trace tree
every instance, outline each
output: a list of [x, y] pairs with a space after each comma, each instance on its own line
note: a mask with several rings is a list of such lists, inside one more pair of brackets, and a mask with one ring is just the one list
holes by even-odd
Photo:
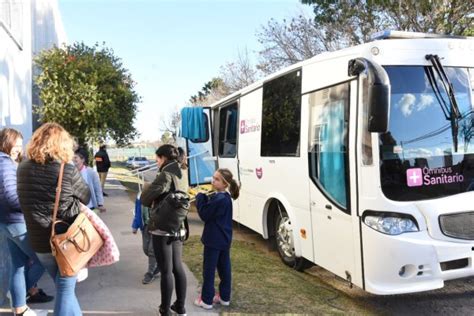
[[300, 15], [289, 20], [284, 19], [281, 23], [271, 18], [265, 27], [263, 25], [256, 35], [258, 40], [264, 48], [259, 52], [260, 58], [257, 68], [266, 74], [272, 73], [282, 68], [303, 60], [310, 58], [324, 51], [336, 50], [345, 46], [343, 42], [328, 39], [324, 31], [315, 24], [314, 19], [304, 15]]
[[423, 0], [417, 1], [361, 0], [328, 1], [324, 0], [301, 0], [302, 3], [312, 5], [315, 16], [309, 19], [303, 15], [279, 22], [272, 19], [257, 33], [257, 37], [263, 48], [260, 52], [260, 63], [256, 66], [265, 73], [272, 73], [282, 68], [311, 57], [319, 53], [338, 49], [367, 42], [372, 34], [381, 31], [388, 29], [456, 35], [474, 35], [474, 3], [470, 1], [452, 0]]
[[370, 0], [327, 1], [321, 0], [301, 0], [302, 3], [313, 5], [315, 16], [315, 24], [327, 31], [329, 24], [333, 26], [327, 35], [330, 40], [341, 37], [349, 41], [350, 45], [363, 43], [368, 41], [373, 33], [387, 29], [394, 29], [402, 31], [427, 32], [431, 33], [457, 35], [467, 35], [473, 32], [474, 8], [474, 2], [461, 0], [416, 0], [404, 1]]
[[193, 105], [198, 105], [202, 106], [209, 105], [213, 103], [230, 94], [229, 86], [228, 88], [221, 77], [213, 77], [209, 82], [205, 83], [203, 87], [197, 94], [190, 97], [189, 102]]
[[162, 132], [167, 133], [168, 133], [173, 140], [175, 142], [176, 142], [181, 121], [181, 113], [178, 111], [174, 111], [176, 112], [172, 112], [168, 120], [169, 121], [162, 120], [162, 124], [164, 128], [161, 129]]
[[140, 99], [134, 89], [134, 83], [128, 70], [124, 68], [120, 59], [114, 55], [113, 50], [95, 44], [92, 48], [82, 43], [75, 43], [61, 48], [56, 47], [42, 52], [35, 60], [40, 72], [35, 81], [40, 91], [41, 105], [35, 105], [34, 110], [39, 116], [40, 122], [56, 122], [64, 126], [77, 140], [80, 145], [84, 145], [90, 141], [100, 141], [110, 137], [119, 145], [125, 145], [135, 138], [138, 134], [133, 125], [137, 110], [137, 104]]
[[227, 88], [227, 92], [230, 94], [239, 90], [255, 82], [258, 78], [257, 69], [253, 65], [249, 57], [249, 53], [247, 49], [243, 51], [238, 51], [238, 55], [236, 60], [232, 62], [227, 62], [225, 65], [220, 67], [220, 76], [224, 83]]
[[163, 133], [161, 139], [162, 143], [165, 144], [173, 143], [174, 141], [174, 140], [170, 132], [167, 131]]

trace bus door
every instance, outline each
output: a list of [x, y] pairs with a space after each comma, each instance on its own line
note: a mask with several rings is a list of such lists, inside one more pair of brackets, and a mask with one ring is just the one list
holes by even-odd
[[212, 126], [211, 109], [208, 107], [203, 108], [202, 116], [205, 132], [200, 138], [194, 139], [186, 138], [188, 161], [189, 168], [188, 169], [188, 178], [190, 186], [197, 186], [203, 184], [211, 184], [212, 176], [216, 169], [216, 159], [213, 148], [213, 135], [211, 127]]
[[[218, 168], [226, 168], [230, 170], [236, 180], [240, 183], [239, 174], [238, 144], [239, 118], [239, 110], [238, 100], [227, 105], [220, 107], [216, 116], [218, 119], [216, 138], [218, 138], [217, 151]], [[238, 213], [239, 215], [239, 210], [238, 199], [234, 203], [234, 219]]]
[[351, 82], [346, 82], [316, 91], [308, 95], [310, 118], [309, 126], [308, 151], [310, 181], [310, 203], [313, 232], [314, 262], [328, 270], [345, 279], [349, 279], [354, 275], [355, 271], [353, 222], [351, 216], [351, 207], [350, 188], [351, 178], [349, 174], [353, 165], [349, 169], [349, 161], [354, 158], [349, 152], [349, 105], [351, 99], [355, 100], [356, 92], [355, 85]]

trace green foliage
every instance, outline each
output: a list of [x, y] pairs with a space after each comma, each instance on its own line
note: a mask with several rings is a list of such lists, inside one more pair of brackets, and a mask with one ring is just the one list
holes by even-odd
[[163, 144], [168, 144], [173, 142], [174, 140], [171, 133], [169, 131], [165, 131], [162, 135], [161, 140]]
[[78, 140], [79, 144], [84, 144], [89, 141], [99, 141], [109, 138], [115, 140], [118, 145], [125, 145], [138, 135], [133, 125], [137, 110], [137, 103], [141, 100], [134, 90], [134, 83], [127, 69], [123, 68], [121, 60], [115, 56], [113, 50], [95, 44], [91, 47], [81, 43], [75, 43], [63, 48], [53, 48], [42, 52], [34, 61], [41, 71], [35, 80], [40, 92], [41, 105], [35, 105], [34, 109], [39, 115], [41, 123], [55, 121], [62, 125]]
[[404, 31], [427, 32], [440, 34], [461, 35], [468, 35], [473, 33], [474, 7], [474, 2], [461, 0], [420, 0], [400, 1], [378, 0], [358, 0], [336, 1], [314, 0], [301, 0], [301, 3], [313, 5], [315, 16], [314, 20], [317, 26], [324, 28], [328, 40], [333, 40], [339, 38], [345, 39], [350, 45], [363, 43], [368, 41], [372, 33], [386, 29], [394, 29]]
[[190, 103], [196, 105], [206, 103], [207, 100], [212, 93], [222, 88], [226, 89], [225, 85], [222, 79], [218, 77], [216, 77], [205, 83], [201, 90], [195, 95], [191, 96], [189, 100]]

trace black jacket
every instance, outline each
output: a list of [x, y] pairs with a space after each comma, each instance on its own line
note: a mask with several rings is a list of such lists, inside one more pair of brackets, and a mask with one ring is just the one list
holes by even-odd
[[109, 169], [111, 165], [108, 154], [107, 153], [105, 150], [99, 150], [95, 155], [95, 161], [97, 169], [97, 172], [108, 172]]
[[178, 187], [173, 189], [185, 192], [189, 191], [188, 190], [187, 183], [185, 178], [178, 163], [173, 161], [160, 168], [160, 171], [155, 179], [151, 185], [141, 193], [141, 203], [146, 206], [151, 207], [153, 203], [157, 204], [163, 196], [167, 193], [172, 189], [173, 181], [174, 176]]
[[[50, 241], [51, 226], [56, 190], [59, 175], [60, 163], [55, 161], [47, 163], [43, 165], [29, 160], [25, 160], [18, 165], [17, 180], [17, 186], [19, 201], [24, 214], [31, 245], [34, 251], [40, 253], [51, 253]], [[78, 171], [72, 164], [65, 164], [58, 214], [58, 219], [71, 223], [79, 212], [79, 201], [87, 205], [90, 199], [90, 190]]]

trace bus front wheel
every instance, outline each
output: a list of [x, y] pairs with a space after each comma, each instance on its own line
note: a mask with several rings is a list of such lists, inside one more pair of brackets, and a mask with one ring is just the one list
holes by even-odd
[[276, 217], [275, 235], [276, 247], [281, 258], [284, 264], [295, 269], [299, 271], [303, 271], [311, 265], [306, 259], [297, 257], [296, 258], [295, 253], [293, 235], [293, 229], [290, 218], [280, 203], [278, 203], [278, 208], [277, 212]]

